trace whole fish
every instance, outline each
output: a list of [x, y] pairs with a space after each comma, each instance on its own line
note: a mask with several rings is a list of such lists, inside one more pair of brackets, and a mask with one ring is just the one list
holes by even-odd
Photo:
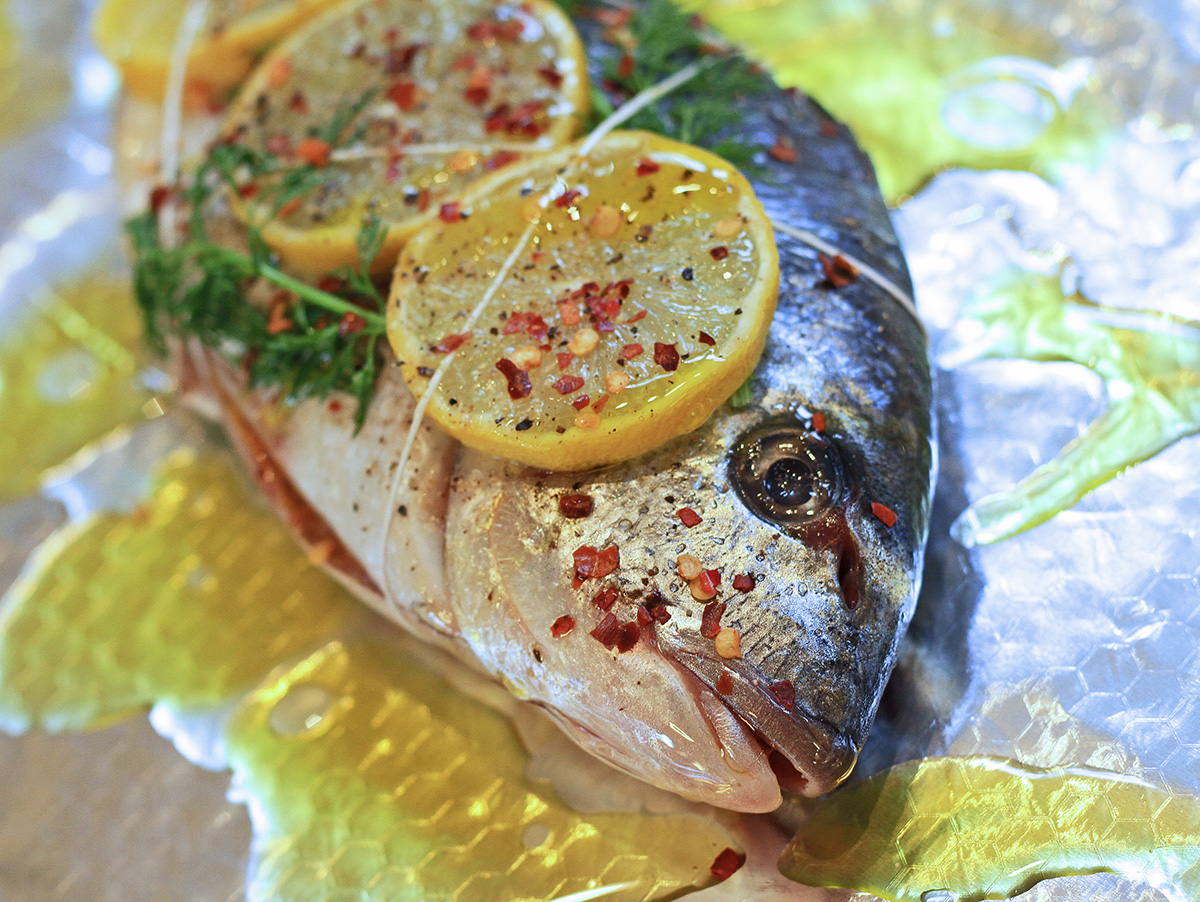
[[[910, 281], [869, 163], [845, 129], [804, 96], [772, 86], [742, 103], [739, 140], [765, 150], [751, 180], [776, 228], [782, 270], [779, 306], [745, 406], [721, 406], [702, 427], [626, 464], [586, 473], [549, 474], [470, 451], [425, 423], [396, 495], [392, 487], [415, 404], [394, 366], [385, 366], [360, 432], [349, 398], [282, 405], [270, 391], [246, 390], [241, 373], [214, 352], [191, 345], [192, 382], [217, 399], [230, 433], [270, 498], [312, 553], [373, 607], [421, 636], [450, 648], [550, 714], [580, 745], [631, 774], [692, 799], [742, 811], [769, 811], [781, 802], [781, 787], [811, 796], [825, 793], [848, 776], [870, 726], [919, 588], [934, 468], [930, 375], [924, 330], [903, 298]], [[686, 552], [721, 577], [713, 598], [698, 601], [677, 573], [677, 558]], [[620, 565], [606, 580], [580, 580], [592, 550], [618, 548]], [[595, 23], [581, 22], [593, 66], [613, 52]], [[584, 518], [564, 517], [561, 497], [586, 494], [594, 510]], [[811, 236], [864, 265], [863, 271], [813, 250]], [[617, 589], [603, 610], [594, 600], [603, 585]], [[575, 628], [557, 639], [552, 628], [566, 616]]]

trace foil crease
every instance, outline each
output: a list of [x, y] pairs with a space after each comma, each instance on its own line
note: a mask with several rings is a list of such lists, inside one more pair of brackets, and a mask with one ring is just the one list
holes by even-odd
[[[1083, 764], [1132, 774], [1184, 795], [1200, 796], [1200, 502], [1200, 440], [1192, 436], [1119, 475], [1043, 526], [992, 546], [967, 549], [950, 537], [950, 525], [974, 500], [1010, 487], [1080, 434], [1105, 406], [1097, 376], [1073, 363], [959, 359], [963, 300], [1009, 268], [1059, 276], [1067, 287], [1114, 308], [1161, 310], [1200, 321], [1200, 144], [1193, 127], [1200, 116], [1200, 8], [1187, 0], [1064, 2], [1008, 5], [1009, 18], [1050, 34], [1062, 51], [1055, 65], [1081, 64], [1092, 88], [1116, 97], [1126, 124], [1093, 166], [1064, 165], [1052, 183], [1030, 173], [951, 171], [936, 177], [894, 212], [935, 354], [942, 465], [921, 602], [859, 768], [864, 776], [898, 762], [933, 755], [996, 755], [1043, 767]], [[233, 900], [243, 896], [251, 827], [244, 807], [225, 800], [228, 776], [195, 768], [137, 719], [89, 734], [0, 736], [0, 899], [4, 902], [138, 898]], [[89, 4], [58, 1], [11, 5], [44, 78], [23, 80], [29, 122], [0, 148], [0, 166], [21, 175], [0, 187], [0, 329], [16, 329], [37, 291], [110, 252], [118, 223], [107, 137], [115, 96], [116, 79], [82, 37]], [[8, 586], [39, 541], [68, 516], [123, 504], [66, 476], [46, 495], [0, 507], [0, 588]], [[1022, 899], [1150, 900], [1159, 893], [1108, 874], [1039, 883]], [[696, 896], [705, 900], [845, 897], [773, 884], [752, 889], [738, 877]], [[536, 755], [533, 759], [575, 796], [569, 776]], [[910, 15], [934, 17], [934, 3], [914, 2]]]

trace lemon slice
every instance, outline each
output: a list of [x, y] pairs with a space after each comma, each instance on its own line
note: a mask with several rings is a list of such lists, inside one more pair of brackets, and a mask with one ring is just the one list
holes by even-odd
[[[188, 59], [186, 93], [190, 105], [206, 105], [214, 102], [242, 81], [264, 49], [332, 4], [337, 0], [210, 0], [203, 29]], [[164, 97], [176, 37], [187, 6], [187, 0], [104, 0], [93, 23], [93, 37], [102, 54], [121, 70], [127, 90], [139, 96], [158, 101]]]
[[[368, 0], [341, 6], [292, 35], [264, 59], [230, 111], [222, 132], [228, 141], [265, 153], [282, 173], [309, 163], [319, 170], [312, 187], [281, 204], [280, 175], [267, 175], [242, 187], [240, 213], [264, 224], [263, 238], [288, 264], [306, 274], [321, 274], [356, 260], [356, 239], [367, 212], [389, 225], [376, 270], [389, 271], [405, 239], [430, 218], [455, 216], [444, 204], [480, 176], [515, 162], [525, 152], [550, 149], [571, 139], [588, 101], [583, 44], [565, 14], [549, 0], [446, 0]], [[329, 134], [329, 124], [341, 119], [337, 135]]]
[[779, 282], [778, 257], [770, 224], [748, 181], [727, 162], [703, 150], [643, 132], [613, 132], [581, 158], [574, 147], [522, 163], [477, 183], [459, 202], [464, 219], [431, 224], [409, 241], [398, 266], [388, 310], [388, 335], [409, 385], [419, 398], [430, 392], [427, 413], [461, 442], [485, 452], [549, 470], [586, 469], [629, 459], [695, 428], [748, 377], [761, 354], [775, 306]]

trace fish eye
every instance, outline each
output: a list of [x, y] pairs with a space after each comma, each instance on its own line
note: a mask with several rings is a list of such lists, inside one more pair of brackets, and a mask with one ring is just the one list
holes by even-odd
[[793, 418], [764, 423], [744, 434], [735, 444], [728, 467], [729, 478], [742, 502], [758, 517], [782, 528], [804, 525], [814, 521], [842, 499], [843, 487], [842, 468], [835, 450], [823, 437], [806, 429]]

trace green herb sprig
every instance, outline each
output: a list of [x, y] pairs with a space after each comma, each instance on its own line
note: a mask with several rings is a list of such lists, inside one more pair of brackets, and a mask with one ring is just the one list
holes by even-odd
[[[165, 353], [167, 334], [190, 336], [245, 365], [251, 385], [278, 387], [290, 398], [323, 397], [340, 390], [357, 399], [356, 427], [361, 427], [380, 365], [379, 342], [386, 332], [385, 299], [369, 274], [387, 232], [378, 218], [368, 218], [357, 238], [357, 264], [335, 274], [336, 293], [281, 272], [261, 235], [261, 224], [246, 227], [244, 252], [215, 242], [208, 226], [219, 192], [268, 176], [279, 176], [260, 200], [272, 217], [293, 198], [300, 197], [321, 181], [316, 166], [284, 167], [271, 155], [235, 144], [215, 144], [195, 172], [182, 195], [189, 211], [184, 237], [176, 244], [163, 244], [158, 214], [153, 209], [126, 222], [134, 253], [134, 293], [142, 314], [149, 345]], [[288, 293], [286, 310], [273, 312], [248, 302], [248, 292], [257, 280]], [[344, 134], [346, 119], [340, 114], [325, 129], [334, 137]]]
[[770, 80], [742, 56], [697, 26], [696, 19], [669, 0], [651, 0], [636, 7], [623, 31], [629, 43], [621, 46], [622, 53], [606, 62], [603, 72], [604, 85], [592, 85], [593, 114], [600, 120], [616, 109], [610, 93], [630, 97], [657, 84], [698, 58], [711, 61], [676, 95], [672, 95], [632, 117], [626, 127], [654, 132], [684, 142], [704, 146], [738, 166], [752, 166], [756, 147], [734, 137], [740, 121], [738, 99], [765, 91]]

